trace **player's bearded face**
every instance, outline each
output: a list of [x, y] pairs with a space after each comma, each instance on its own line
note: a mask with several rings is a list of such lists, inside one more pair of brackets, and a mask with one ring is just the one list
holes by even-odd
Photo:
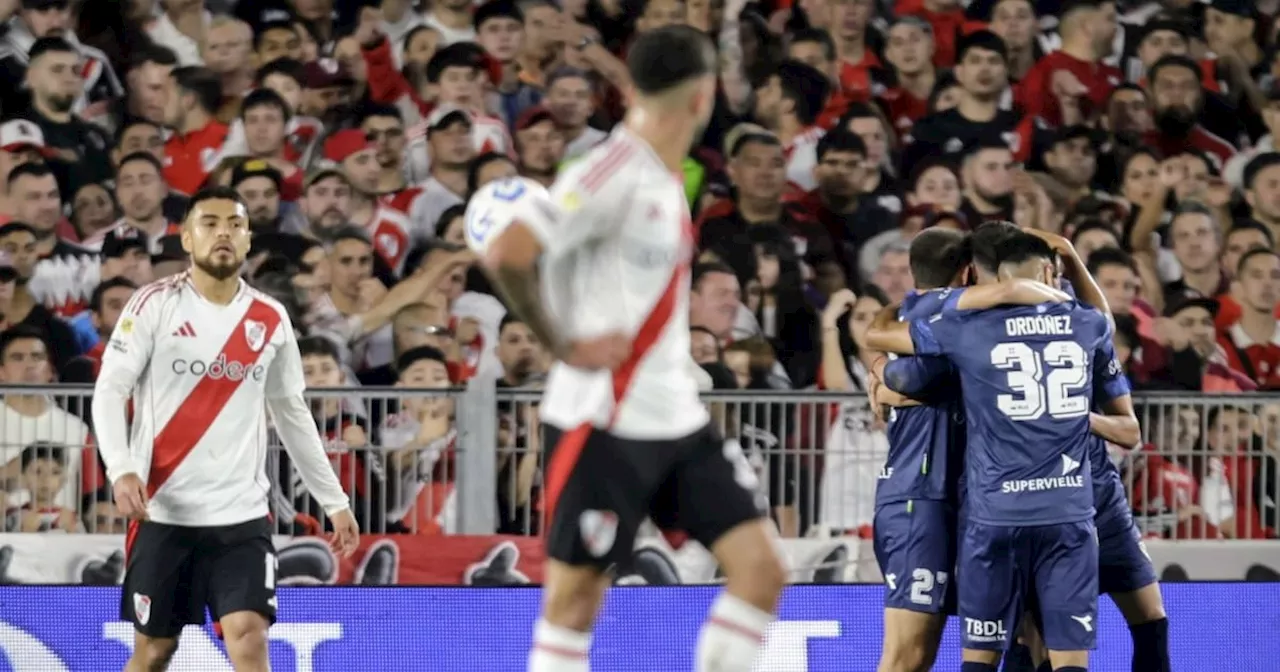
[[199, 203], [189, 215], [183, 228], [182, 237], [184, 249], [191, 253], [193, 265], [214, 278], [221, 280], [233, 277], [238, 274], [247, 256], [250, 245], [250, 231], [248, 215], [245, 207], [232, 200], [214, 199]]

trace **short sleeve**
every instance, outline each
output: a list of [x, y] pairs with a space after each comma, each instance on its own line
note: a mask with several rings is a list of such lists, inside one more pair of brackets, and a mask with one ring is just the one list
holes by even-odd
[[278, 328], [282, 332], [283, 340], [269, 367], [265, 387], [265, 395], [268, 399], [289, 397], [301, 395], [306, 388], [299, 348], [291, 322], [284, 316]]
[[554, 255], [578, 248], [592, 240], [601, 238], [621, 223], [629, 211], [631, 198], [626, 189], [625, 171], [604, 165], [609, 159], [585, 160], [577, 164], [558, 180], [551, 190], [551, 201], [549, 211], [555, 216], [544, 217], [534, 216], [523, 220], [538, 237], [545, 250]]
[[1095, 349], [1093, 371], [1094, 404], [1099, 405], [1121, 397], [1131, 394], [1131, 386], [1116, 355], [1112, 341], [1109, 337]]
[[952, 342], [957, 339], [960, 332], [958, 324], [962, 319], [959, 314], [958, 303], [963, 291], [953, 291], [944, 296], [939, 311], [931, 315], [910, 320], [909, 329], [916, 355], [946, 355], [954, 347]]

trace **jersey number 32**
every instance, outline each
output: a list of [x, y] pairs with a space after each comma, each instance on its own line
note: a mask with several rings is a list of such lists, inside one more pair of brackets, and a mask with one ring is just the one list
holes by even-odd
[[1080, 393], [1088, 382], [1089, 357], [1082, 347], [1074, 341], [1055, 341], [1044, 345], [1042, 354], [1025, 343], [1016, 342], [999, 344], [991, 350], [991, 363], [997, 368], [1005, 371], [1010, 393], [997, 395], [997, 405], [1000, 411], [1015, 421], [1035, 421], [1046, 414], [1055, 419], [1066, 419], [1087, 415], [1090, 407], [1089, 399]]

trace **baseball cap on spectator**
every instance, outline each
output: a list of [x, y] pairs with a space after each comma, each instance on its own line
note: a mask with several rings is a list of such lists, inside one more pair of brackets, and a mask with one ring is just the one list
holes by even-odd
[[1216, 317], [1220, 307], [1219, 302], [1215, 299], [1208, 297], [1184, 297], [1170, 303], [1165, 309], [1164, 313], [1164, 317], [1173, 317], [1187, 308], [1195, 307], [1199, 307], [1203, 308], [1209, 312], [1211, 316]]
[[553, 121], [553, 117], [549, 109], [541, 105], [535, 105], [524, 110], [517, 119], [514, 128], [517, 131], [522, 131], [527, 129], [544, 121]]
[[340, 169], [333, 165], [323, 165], [312, 170], [306, 174], [303, 184], [304, 190], [309, 188], [316, 183], [330, 177], [337, 177], [346, 183], [347, 179], [345, 175]]
[[340, 63], [332, 59], [321, 59], [307, 63], [304, 67], [304, 77], [303, 86], [307, 89], [321, 89], [345, 87], [350, 86], [354, 83], [354, 79]]
[[261, 159], [249, 159], [238, 164], [232, 171], [230, 185], [236, 187], [246, 180], [255, 177], [266, 177], [272, 180], [278, 189], [282, 187], [283, 177], [279, 171], [266, 161]]
[[1255, 4], [1253, 0], [1212, 0], [1208, 5], [1213, 9], [1225, 13], [1251, 19], [1256, 16]]
[[104, 237], [101, 249], [101, 256], [106, 259], [110, 259], [123, 257], [130, 250], [141, 250], [148, 253], [148, 241], [142, 232], [132, 227], [121, 227], [108, 232]]
[[348, 157], [358, 152], [375, 147], [374, 143], [369, 139], [367, 133], [360, 129], [345, 129], [332, 134], [325, 141], [323, 147], [323, 155], [326, 160], [336, 163], [340, 163]]
[[461, 121], [470, 126], [474, 123], [471, 114], [462, 108], [452, 105], [447, 104], [436, 107], [426, 121], [426, 128], [428, 133], [435, 130], [445, 127], [457, 121]]
[[27, 119], [16, 119], [0, 124], [0, 149], [10, 152], [18, 152], [26, 150], [35, 150], [46, 156], [54, 154], [46, 145], [43, 133], [39, 126]]

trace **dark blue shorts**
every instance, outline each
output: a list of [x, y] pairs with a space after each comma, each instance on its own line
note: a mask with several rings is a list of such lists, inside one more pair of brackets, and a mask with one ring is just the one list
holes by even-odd
[[964, 624], [963, 646], [970, 649], [999, 650], [1007, 648], [1024, 611], [1031, 609], [1040, 616], [1044, 641], [1050, 650], [1061, 651], [1089, 650], [1094, 648], [1096, 633], [1098, 550], [1095, 530], [1091, 520], [1075, 523], [1029, 527], [993, 526], [970, 522], [966, 525], [961, 542], [957, 572], [959, 579], [959, 614]]
[[1098, 571], [1099, 593], [1106, 594], [1133, 592], [1158, 581], [1152, 562], [1146, 551], [1141, 535], [1126, 504], [1126, 508], [1114, 510], [1096, 518], [1097, 524], [1099, 552], [1099, 567]]
[[881, 571], [886, 581], [885, 607], [932, 614], [956, 614], [956, 595], [954, 577], [958, 535], [955, 506], [943, 501], [913, 500], [888, 504], [877, 507], [874, 520], [874, 552]]

